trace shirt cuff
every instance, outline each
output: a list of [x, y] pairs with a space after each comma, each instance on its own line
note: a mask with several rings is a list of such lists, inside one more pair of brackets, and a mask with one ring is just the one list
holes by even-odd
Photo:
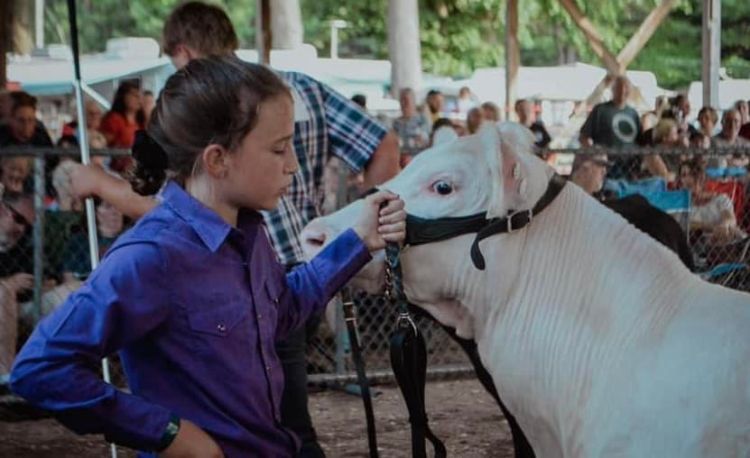
[[317, 255], [312, 262], [318, 276], [327, 289], [326, 293], [330, 298], [338, 291], [363, 267], [372, 259], [367, 247], [353, 229], [347, 229]]

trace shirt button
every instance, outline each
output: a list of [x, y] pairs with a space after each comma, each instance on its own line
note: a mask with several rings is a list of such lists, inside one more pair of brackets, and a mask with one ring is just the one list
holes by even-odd
[[258, 312], [257, 317], [259, 320], [262, 318], [262, 314], [260, 313], [259, 314]]
[[226, 330], [226, 326], [223, 324], [218, 324], [217, 326], [217, 330], [221, 332], [225, 332]]
[[271, 368], [270, 369], [270, 365], [266, 365], [265, 368], [267, 372], [270, 372]]

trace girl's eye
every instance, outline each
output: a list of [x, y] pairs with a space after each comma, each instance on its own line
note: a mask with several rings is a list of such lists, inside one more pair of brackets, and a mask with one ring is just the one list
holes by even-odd
[[440, 180], [434, 183], [432, 187], [434, 191], [441, 195], [450, 195], [453, 191], [453, 187], [449, 182]]

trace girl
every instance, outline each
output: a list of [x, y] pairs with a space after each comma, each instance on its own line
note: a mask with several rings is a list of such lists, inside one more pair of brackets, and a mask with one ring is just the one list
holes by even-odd
[[[292, 99], [286, 85], [268, 69], [227, 57], [195, 60], [169, 78], [159, 98], [148, 128], [149, 137], [141, 138], [133, 152], [138, 162], [134, 187], [143, 194], [159, 190], [166, 175], [171, 178], [161, 192], [161, 204], [117, 240], [86, 284], [50, 317], [41, 322], [17, 358], [11, 378], [11, 388], [37, 406], [57, 412], [57, 418], [79, 433], [104, 433], [108, 440], [150, 453], [161, 452], [163, 457], [203, 457], [294, 456], [299, 445], [295, 436], [280, 425], [280, 400], [284, 380], [273, 344], [325, 306], [333, 294], [370, 259], [369, 251], [382, 249], [387, 241], [402, 242], [405, 232], [403, 202], [387, 191], [369, 197], [354, 228], [333, 241], [319, 256], [286, 275], [276, 260], [257, 210], [272, 210], [291, 182], [298, 165], [290, 143], [294, 133]], [[99, 358], [119, 350], [132, 394], [123, 393], [101, 381], [95, 373]]]

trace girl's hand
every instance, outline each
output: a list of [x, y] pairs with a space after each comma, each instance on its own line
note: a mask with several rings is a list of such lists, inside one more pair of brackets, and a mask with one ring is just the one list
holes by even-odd
[[[396, 195], [387, 191], [380, 191], [365, 197], [362, 211], [358, 219], [354, 224], [353, 229], [363, 241], [370, 251], [376, 251], [384, 248], [387, 242], [400, 243], [404, 241], [406, 233], [406, 213], [404, 209], [404, 202]], [[386, 203], [384, 207], [380, 208], [382, 203]]]
[[216, 442], [204, 431], [196, 425], [186, 419], [181, 419], [178, 433], [174, 440], [159, 456], [163, 458], [224, 458], [224, 454]]

